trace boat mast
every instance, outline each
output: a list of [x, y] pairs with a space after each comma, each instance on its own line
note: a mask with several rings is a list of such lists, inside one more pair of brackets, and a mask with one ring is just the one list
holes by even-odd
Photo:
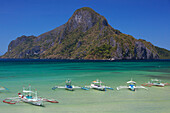
[[29, 83], [29, 96], [31, 96], [31, 85]]
[[35, 88], [35, 99], [37, 100], [38, 99], [37, 96], [37, 90]]
[[25, 91], [24, 93], [25, 87], [23, 85], [23, 95], [25, 95]]

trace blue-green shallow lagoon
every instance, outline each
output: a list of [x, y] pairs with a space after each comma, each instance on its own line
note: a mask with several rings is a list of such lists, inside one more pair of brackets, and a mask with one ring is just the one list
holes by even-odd
[[[149, 87], [148, 90], [140, 89], [134, 92], [124, 89], [117, 91], [116, 87], [120, 85], [126, 85], [126, 82], [132, 78], [137, 82], [138, 86], [152, 78], [156, 78], [160, 79], [164, 82], [170, 83], [170, 61], [142, 62], [77, 62], [69, 62], [65, 61], [61, 62], [21, 62], [22, 61], [14, 62], [6, 62], [0, 61], [0, 85], [6, 87], [10, 90], [5, 92], [0, 92], [0, 113], [45, 113], [49, 112], [68, 113], [95, 113], [93, 112], [101, 113], [105, 112], [116, 113], [134, 113], [138, 112], [143, 113], [166, 113], [170, 112], [170, 86], [165, 86], [164, 88], [156, 87]], [[38, 95], [42, 97], [53, 98], [59, 101], [59, 104], [45, 103], [45, 107], [40, 107], [31, 105], [24, 103], [18, 103], [15, 105], [9, 105], [2, 102], [3, 99], [10, 97], [16, 97], [18, 92], [21, 92], [23, 86], [27, 86], [31, 84], [33, 89], [38, 89]], [[114, 88], [114, 90], [108, 90], [105, 92], [93, 90], [92, 89], [88, 91], [77, 89], [74, 91], [68, 91], [64, 89], [60, 89], [52, 90], [51, 88], [56, 85], [65, 85], [65, 80], [69, 78], [72, 80], [72, 84], [79, 86], [90, 85], [91, 81], [97, 79], [101, 79], [105, 84]]]

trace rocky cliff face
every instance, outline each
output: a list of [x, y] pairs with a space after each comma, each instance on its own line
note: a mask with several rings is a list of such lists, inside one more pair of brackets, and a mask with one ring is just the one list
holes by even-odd
[[54, 59], [158, 59], [159, 57], [158, 53], [154, 46], [150, 43], [144, 40], [138, 40], [133, 37], [129, 35], [124, 34], [110, 26], [105, 18], [90, 8], [85, 7], [75, 11], [71, 18], [63, 25], [51, 31], [45, 33], [37, 37], [33, 36], [22, 36], [11, 42], [8, 47], [8, 51], [1, 58], [40, 58], [45, 59], [43, 58]]

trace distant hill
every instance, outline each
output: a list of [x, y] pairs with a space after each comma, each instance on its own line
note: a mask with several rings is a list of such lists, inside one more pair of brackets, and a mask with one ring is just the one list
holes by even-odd
[[87, 7], [83, 7], [75, 11], [74, 13], [68, 21], [68, 22], [56, 28], [37, 37], [33, 36], [23, 36], [19, 37], [15, 40], [11, 41], [8, 47], [8, 51], [0, 58], [10, 58], [47, 59], [91, 59], [95, 60], [110, 59], [114, 60], [115, 59], [150, 59], [169, 58], [170, 54], [170, 51], [157, 47], [146, 41], [141, 39], [137, 40], [132, 36], [125, 34], [121, 33], [120, 31], [113, 28], [109, 25], [105, 17], [99, 14], [92, 9]]
[[156, 46], [155, 47], [159, 55], [160, 59], [170, 59], [170, 51], [163, 48], [160, 48]]

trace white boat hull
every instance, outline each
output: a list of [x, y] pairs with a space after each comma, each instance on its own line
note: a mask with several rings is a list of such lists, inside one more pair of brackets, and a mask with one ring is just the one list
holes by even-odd
[[26, 103], [27, 103], [38, 106], [44, 106], [43, 103], [44, 102], [40, 100], [28, 99], [22, 99], [20, 100]]

